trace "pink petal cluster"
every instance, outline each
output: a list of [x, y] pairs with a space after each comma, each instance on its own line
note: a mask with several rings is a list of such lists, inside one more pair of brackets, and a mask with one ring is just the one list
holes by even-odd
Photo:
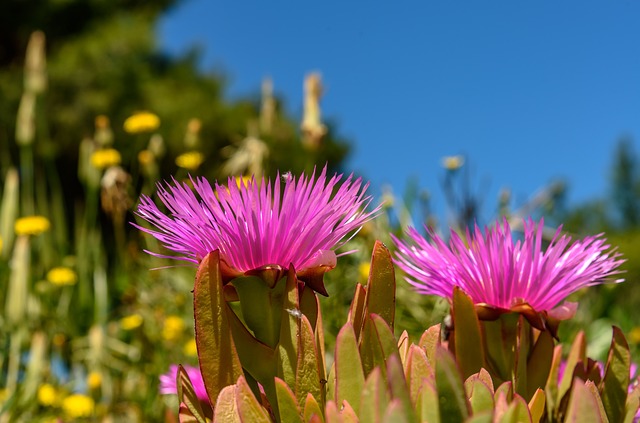
[[[202, 402], [209, 402], [202, 375], [198, 367], [183, 365], [184, 368], [187, 373], [195, 391], [196, 395]], [[178, 365], [171, 365], [168, 372], [160, 376], [160, 385], [159, 390], [162, 395], [170, 394], [177, 394], [178, 392], [176, 382], [178, 370]]]
[[[610, 250], [602, 234], [571, 242], [571, 236], [561, 234], [561, 227], [557, 230], [545, 251], [542, 250], [544, 225], [542, 220], [537, 224], [530, 219], [524, 222], [524, 239], [514, 242], [507, 219], [482, 233], [477, 224], [473, 233], [467, 231], [465, 240], [452, 230], [449, 245], [432, 231], [427, 229], [432, 244], [411, 227], [408, 232], [410, 243], [393, 237], [398, 248], [397, 264], [408, 275], [407, 280], [421, 293], [451, 298], [454, 286], [458, 286], [471, 297], [476, 304], [508, 310], [522, 304], [527, 304], [537, 311], [551, 311], [572, 293], [584, 287], [601, 283], [611, 276], [621, 272], [616, 268], [624, 261], [615, 250]], [[557, 316], [561, 320], [569, 316]]]
[[205, 178], [192, 179], [194, 190], [187, 183], [159, 184], [158, 195], [169, 212], [165, 215], [148, 196], [142, 196], [137, 211], [139, 216], [153, 225], [157, 230], [135, 226], [157, 238], [166, 248], [175, 252], [178, 256], [168, 256], [151, 252], [153, 255], [198, 263], [210, 252], [219, 250], [222, 258], [230, 267], [242, 273], [269, 265], [277, 265], [287, 269], [291, 263], [297, 271], [321, 265], [330, 268], [335, 267], [336, 256], [332, 249], [341, 246], [346, 235], [359, 228], [378, 211], [364, 212], [372, 197], [364, 195], [368, 184], [363, 187], [361, 179], [350, 176], [339, 186], [342, 175], [335, 175], [327, 181], [326, 166], [317, 178], [315, 172], [308, 179], [304, 174], [297, 179], [288, 173], [274, 181], [264, 180], [238, 184], [230, 177], [227, 186], [216, 183], [213, 188]]

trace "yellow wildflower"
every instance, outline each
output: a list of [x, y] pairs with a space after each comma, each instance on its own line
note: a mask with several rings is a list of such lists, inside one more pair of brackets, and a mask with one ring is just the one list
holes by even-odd
[[442, 159], [442, 164], [444, 168], [451, 171], [456, 170], [463, 166], [464, 162], [464, 158], [459, 155], [455, 155], [457, 156], [447, 156]]
[[0, 237], [0, 253], [2, 253], [3, 242], [2, 241], [2, 237]]
[[37, 397], [38, 403], [44, 406], [52, 406], [56, 404], [58, 396], [58, 394], [55, 387], [50, 384], [46, 383], [39, 386], [37, 393]]
[[359, 264], [358, 268], [359, 276], [361, 280], [367, 281], [369, 276], [370, 270], [371, 267], [370, 262], [363, 262]]
[[128, 316], [124, 317], [120, 320], [120, 327], [124, 330], [132, 330], [141, 326], [143, 322], [143, 318], [141, 315], [137, 314], [133, 314]]
[[163, 328], [162, 333], [163, 338], [168, 341], [172, 341], [178, 338], [182, 333], [185, 327], [185, 323], [183, 319], [179, 316], [171, 315], [165, 319]]
[[37, 235], [46, 231], [50, 228], [50, 222], [46, 217], [42, 216], [28, 216], [17, 219], [15, 223], [14, 228], [16, 235]]
[[115, 149], [108, 148], [95, 151], [90, 158], [91, 163], [95, 168], [99, 169], [103, 169], [114, 166], [120, 164], [121, 160], [121, 156], [119, 152]]
[[188, 123], [187, 130], [191, 133], [192, 133], [196, 134], [200, 132], [202, 124], [201, 123], [200, 119], [194, 118], [192, 118]]
[[65, 398], [62, 402], [62, 407], [66, 415], [71, 418], [76, 418], [89, 417], [93, 414], [95, 406], [94, 400], [90, 397], [86, 395], [78, 394], [74, 394]]
[[194, 357], [197, 356], [197, 349], [196, 342], [194, 338], [193, 338], [187, 342], [184, 346], [183, 348], [183, 352], [185, 355]]
[[7, 400], [9, 396], [8, 390], [6, 389], [0, 389], [0, 404], [4, 403]]
[[60, 286], [66, 286], [75, 284], [77, 281], [77, 275], [70, 267], [56, 267], [52, 269], [48, 272], [46, 277], [49, 282], [55, 285]]
[[160, 120], [158, 116], [150, 112], [140, 112], [134, 114], [125, 120], [123, 127], [127, 133], [134, 134], [155, 131], [160, 125]]
[[88, 374], [87, 379], [87, 384], [90, 389], [94, 390], [98, 389], [101, 385], [102, 381], [102, 376], [100, 372], [96, 371], [93, 371]]
[[182, 154], [177, 157], [175, 161], [176, 165], [181, 168], [189, 170], [195, 170], [201, 165], [204, 160], [204, 157], [202, 153], [195, 151], [191, 151]]
[[631, 331], [629, 335], [629, 341], [631, 341], [631, 343], [638, 344], [640, 344], [640, 327], [634, 327]]
[[141, 166], [146, 166], [154, 162], [155, 158], [153, 153], [150, 150], [146, 149], [141, 151], [138, 154], [138, 160]]

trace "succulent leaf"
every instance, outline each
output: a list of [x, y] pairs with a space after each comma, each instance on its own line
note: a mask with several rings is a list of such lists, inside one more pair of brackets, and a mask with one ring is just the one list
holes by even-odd
[[603, 420], [600, 414], [600, 410], [594, 392], [589, 389], [583, 382], [578, 379], [575, 379], [572, 387], [571, 394], [564, 421], [570, 423], [586, 422], [591, 423], [602, 423], [606, 420]]
[[346, 323], [340, 331], [336, 339], [335, 368], [335, 400], [337, 404], [341, 404], [344, 400], [357, 407], [360, 405], [360, 396], [365, 382], [365, 378], [355, 335], [351, 323]]
[[627, 342], [622, 332], [619, 328], [614, 326], [612, 340], [606, 365], [604, 378], [601, 389], [602, 402], [609, 420], [613, 422], [622, 421], [627, 397], [630, 375], [631, 356]]
[[261, 405], [256, 398], [246, 382], [244, 376], [240, 376], [235, 386], [235, 397], [238, 413], [242, 422], [271, 423], [271, 420], [268, 413]]
[[298, 406], [295, 394], [283, 380], [276, 377], [275, 380], [275, 386], [278, 404], [279, 418], [280, 422], [302, 423], [301, 411]]
[[454, 333], [450, 343], [450, 348], [454, 353], [461, 370], [463, 378], [467, 378], [473, 374], [479, 372], [484, 365], [484, 352], [482, 342], [480, 323], [477, 316], [473, 302], [470, 296], [469, 296], [456, 286], [453, 292], [453, 302], [451, 310], [454, 326]]
[[318, 403], [314, 397], [310, 394], [308, 394], [305, 400], [303, 411], [303, 419], [305, 422], [309, 422], [313, 421], [314, 415], [316, 420], [317, 421], [324, 422], [324, 417], [320, 407]]
[[205, 414], [202, 408], [201, 403], [197, 396], [187, 372], [182, 365], [179, 365], [176, 377], [176, 382], [178, 397], [181, 401], [180, 408], [180, 421], [194, 421], [200, 423], [205, 423]]
[[540, 332], [527, 361], [527, 392], [526, 399], [530, 399], [539, 388], [544, 388], [548, 378], [553, 358], [554, 346], [554, 341], [550, 333], [546, 331]]
[[435, 375], [440, 415], [441, 422], [462, 422], [470, 415], [470, 407], [466, 398], [463, 384], [458, 367], [451, 353], [442, 347], [438, 347], [436, 353]]
[[537, 389], [528, 404], [529, 409], [531, 413], [532, 423], [539, 423], [542, 419], [544, 415], [545, 411], [545, 392], [541, 389]]
[[370, 373], [365, 381], [361, 396], [360, 409], [359, 416], [361, 423], [375, 423], [380, 422], [390, 401], [390, 396], [386, 386], [386, 382], [383, 378], [381, 369], [377, 367]]
[[216, 423], [228, 422], [233, 423], [240, 423], [242, 422], [238, 413], [235, 397], [235, 385], [231, 385], [224, 388], [219, 395], [214, 410], [214, 415], [213, 422]]
[[374, 313], [383, 318], [392, 329], [394, 325], [396, 289], [395, 274], [392, 258], [386, 246], [381, 241], [376, 241], [373, 250], [370, 273], [366, 289], [365, 306], [365, 316], [369, 314]]
[[305, 398], [307, 394], [312, 394], [317, 400], [322, 398], [321, 392], [322, 388], [320, 383], [321, 377], [318, 371], [318, 362], [315, 341], [313, 331], [310, 323], [304, 314], [301, 318], [299, 340], [295, 390], [296, 394], [299, 399]]

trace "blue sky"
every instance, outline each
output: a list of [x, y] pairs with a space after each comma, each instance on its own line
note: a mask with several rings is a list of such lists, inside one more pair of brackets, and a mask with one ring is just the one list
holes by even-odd
[[202, 49], [202, 68], [222, 71], [229, 77], [228, 98], [257, 94], [263, 76], [270, 76], [292, 115], [302, 115], [302, 79], [310, 71], [320, 71], [326, 91], [322, 101], [323, 115], [338, 124], [338, 130], [355, 144], [346, 166], [365, 175], [372, 183], [375, 195], [386, 182], [401, 194], [409, 177], [417, 177], [421, 187], [430, 190], [436, 210], [444, 210], [444, 199], [440, 187], [443, 171], [440, 158], [447, 155], [464, 154], [476, 188], [487, 186], [483, 218], [491, 219], [499, 189], [510, 187], [517, 205], [557, 177], [569, 183], [568, 201], [573, 204], [605, 194], [609, 182], [613, 148], [621, 135], [640, 138], [640, 1], [455, 1], [390, 2], [372, 1], [365, 3], [343, 1], [293, 2], [186, 0], [164, 17], [158, 30], [162, 48], [177, 54], [195, 45]]

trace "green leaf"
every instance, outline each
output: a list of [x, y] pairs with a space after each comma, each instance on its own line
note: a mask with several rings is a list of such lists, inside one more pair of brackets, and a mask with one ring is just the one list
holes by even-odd
[[465, 423], [493, 423], [494, 419], [493, 418], [493, 413], [488, 411], [477, 414], [475, 414], [471, 417], [466, 420], [465, 419]]
[[241, 420], [237, 410], [237, 406], [235, 398], [235, 385], [231, 385], [224, 388], [220, 393], [214, 409], [214, 417], [213, 421], [217, 423], [218, 422], [241, 423]]
[[307, 422], [311, 421], [314, 415], [323, 422], [324, 420], [323, 414], [319, 405], [315, 398], [310, 394], [308, 394], [305, 401], [303, 412], [303, 421]]
[[218, 395], [223, 388], [234, 384], [238, 377], [242, 375], [242, 368], [230, 330], [229, 313], [232, 313], [225, 301], [223, 293], [223, 287], [219, 264], [219, 252], [216, 250], [205, 257], [199, 266], [195, 281], [194, 292], [194, 309], [196, 341], [200, 366], [207, 393], [211, 404], [215, 404]]
[[392, 259], [389, 251], [382, 242], [376, 241], [374, 245], [368, 282], [366, 287], [365, 310], [365, 315], [375, 313], [385, 320], [388, 325], [393, 329], [394, 323], [396, 290], [395, 273]]
[[515, 371], [514, 376], [514, 388], [515, 392], [522, 396], [527, 400], [530, 399], [528, 391], [527, 372], [528, 358], [532, 348], [531, 343], [532, 329], [529, 323], [521, 314], [518, 319], [517, 327], [516, 346], [516, 350], [514, 366]]
[[271, 423], [271, 420], [267, 412], [256, 399], [243, 376], [241, 376], [235, 386], [235, 396], [238, 413], [242, 422], [263, 423]]
[[342, 423], [342, 419], [340, 413], [336, 404], [334, 400], [329, 400], [326, 405], [325, 410], [325, 419], [326, 423]]
[[382, 316], [372, 313], [369, 316], [374, 324], [376, 333], [382, 349], [385, 359], [395, 354], [398, 354], [398, 343], [394, 337], [393, 330], [386, 320]]
[[539, 335], [529, 356], [527, 363], [527, 394], [526, 398], [530, 399], [538, 389], [545, 387], [550, 371], [553, 358], [554, 346], [553, 338], [549, 332], [543, 330]]
[[432, 326], [425, 331], [421, 337], [418, 345], [424, 349], [430, 364], [432, 368], [435, 367], [435, 357], [437, 348], [441, 343], [441, 324], [437, 324]]
[[640, 406], [640, 385], [638, 385], [628, 394], [627, 398], [626, 411], [624, 423], [633, 423], [636, 415], [638, 413]]
[[298, 280], [292, 266], [290, 266], [287, 275], [286, 283], [281, 312], [281, 322], [279, 338], [279, 342], [277, 348], [277, 374], [288, 386], [295, 387], [296, 381], [296, 372], [298, 357], [298, 352], [300, 325], [299, 314], [295, 312], [300, 309], [298, 287]]
[[387, 360], [387, 382], [391, 392], [392, 404], [394, 400], [399, 400], [403, 410], [402, 414], [405, 421], [415, 422], [416, 418], [404, 374], [400, 358], [397, 353], [390, 356]]
[[518, 332], [518, 323], [521, 315], [515, 313], [506, 313], [501, 315], [496, 321], [482, 321], [484, 332], [485, 361], [487, 368], [494, 378], [496, 384], [513, 380], [513, 374], [516, 368], [516, 348]]
[[539, 423], [542, 419], [544, 415], [545, 409], [545, 392], [541, 389], [537, 389], [528, 404], [529, 409], [531, 413], [532, 421], [534, 423]]
[[519, 395], [515, 395], [514, 399], [509, 405], [506, 411], [502, 416], [499, 423], [520, 423], [531, 422], [531, 415], [529, 411], [528, 406], [524, 399]]
[[336, 381], [335, 390], [335, 400], [337, 404], [341, 404], [345, 400], [354, 406], [359, 407], [360, 401], [360, 397], [364, 384], [365, 379], [360, 355], [352, 325], [347, 322], [340, 331], [336, 339], [335, 366], [335, 377]]
[[426, 354], [423, 349], [413, 344], [409, 348], [405, 365], [405, 375], [409, 388], [411, 399], [414, 404], [417, 402], [419, 392], [423, 384], [423, 379], [428, 379], [435, 383], [434, 374], [433, 370], [429, 364]]
[[420, 421], [428, 423], [439, 423], [441, 422], [439, 406], [439, 398], [437, 390], [430, 380], [424, 379], [418, 397], [416, 404], [416, 412]]
[[565, 394], [571, 387], [573, 382], [573, 376], [576, 365], [581, 362], [584, 362], [586, 355], [586, 343], [584, 331], [580, 331], [575, 338], [570, 350], [569, 356], [567, 357], [566, 364], [562, 379], [559, 384], [557, 400], [559, 402]]
[[587, 387], [580, 380], [576, 379], [573, 384], [571, 395], [568, 405], [564, 421], [570, 423], [601, 423], [604, 421], [600, 416], [598, 404], [593, 392]]
[[293, 392], [282, 379], [275, 377], [275, 388], [278, 402], [279, 420], [281, 422], [303, 423], [300, 410], [298, 406], [296, 398]]
[[484, 353], [480, 325], [472, 299], [458, 287], [456, 286], [453, 293], [453, 302], [451, 310], [454, 325], [453, 338], [450, 346], [455, 355], [464, 379], [478, 372], [484, 365]]
[[[189, 416], [199, 423], [205, 423], [205, 414], [202, 408], [201, 403], [196, 394], [187, 372], [182, 365], [179, 365], [176, 377], [177, 394], [181, 402], [180, 409], [181, 420], [183, 415], [187, 421]], [[187, 410], [182, 410], [184, 404]]]
[[401, 361], [404, 366], [407, 359], [407, 355], [411, 344], [410, 343], [408, 332], [405, 329], [401, 334], [398, 340], [397, 346]]
[[408, 423], [413, 420], [409, 419], [406, 413], [406, 409], [403, 405], [401, 400], [397, 399], [393, 399], [389, 405], [382, 421], [384, 423]]
[[442, 347], [438, 347], [436, 351], [436, 359], [435, 372], [436, 386], [438, 394], [438, 401], [441, 421], [449, 423], [462, 422], [467, 418], [470, 413], [470, 407], [467, 401], [462, 380], [454, 358], [447, 350]]
[[594, 382], [590, 380], [585, 381], [585, 385], [590, 391], [595, 399], [598, 406], [599, 416], [604, 422], [608, 423], [608, 419], [599, 392], [598, 388]]
[[559, 404], [560, 400], [558, 394], [559, 378], [559, 367], [562, 361], [562, 346], [558, 344], [554, 349], [553, 357], [548, 379], [545, 387], [547, 412], [549, 416], [553, 416]]
[[513, 386], [512, 382], [505, 382], [500, 385], [499, 385], [494, 394], [494, 399], [498, 399], [500, 395], [504, 395], [504, 397], [507, 403], [511, 402], [513, 399], [514, 394], [513, 390]]
[[321, 392], [320, 377], [318, 370], [318, 364], [316, 346], [313, 331], [310, 323], [307, 318], [303, 314], [300, 324], [300, 331], [298, 351], [295, 392], [300, 401], [300, 405], [303, 405], [302, 400], [309, 394], [313, 395], [315, 399], [322, 398]]
[[232, 283], [236, 290], [240, 300], [240, 306], [242, 311], [242, 315], [247, 326], [253, 333], [256, 338], [271, 348], [275, 348], [279, 341], [284, 297], [287, 278], [281, 278], [272, 289], [264, 280], [256, 276], [243, 276], [234, 279]]
[[352, 324], [357, 339], [360, 341], [363, 328], [365, 313], [365, 307], [366, 289], [359, 282], [356, 285], [354, 296], [350, 306], [348, 318], [348, 322]]
[[363, 330], [361, 334], [359, 349], [364, 375], [368, 375], [374, 368], [379, 367], [382, 369], [384, 378], [386, 376], [385, 355], [382, 347], [373, 321], [370, 316], [365, 318]]
[[465, 382], [465, 390], [469, 399], [470, 404], [474, 414], [483, 411], [492, 411], [494, 407], [494, 396], [493, 389], [485, 381], [480, 378], [478, 374], [476, 374], [469, 377]]
[[630, 379], [630, 373], [631, 357], [628, 345], [621, 330], [614, 326], [612, 340], [607, 361], [601, 392], [602, 398], [602, 402], [606, 411], [609, 421], [614, 422], [622, 421], [627, 397], [627, 392]]
[[359, 415], [361, 423], [375, 423], [380, 422], [390, 401], [390, 397], [386, 388], [386, 384], [382, 377], [382, 371], [378, 366], [370, 373], [365, 382], [361, 395], [360, 410]]

